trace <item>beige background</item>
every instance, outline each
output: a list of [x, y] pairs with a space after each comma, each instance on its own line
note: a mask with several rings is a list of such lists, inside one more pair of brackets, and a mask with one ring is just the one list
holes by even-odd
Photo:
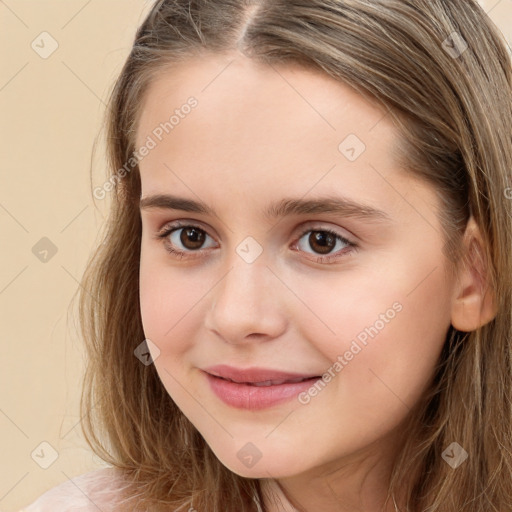
[[[93, 202], [89, 179], [92, 145], [99, 129], [106, 96], [129, 50], [135, 30], [152, 2], [141, 0], [0, 0], [0, 42], [3, 49], [0, 70], [0, 143], [1, 153], [0, 225], [1, 229], [0, 312], [2, 331], [0, 383], [0, 512], [13, 512], [32, 501], [46, 490], [69, 478], [101, 466], [102, 462], [92, 455], [80, 434], [78, 407], [83, 356], [70, 303], [106, 212], [107, 201]], [[481, 3], [512, 42], [512, 0], [490, 0]], [[103, 184], [105, 171], [101, 145], [94, 161], [93, 187]], [[41, 466], [52, 462], [52, 448], [58, 457], [46, 470]], [[44, 59], [54, 44], [58, 44], [56, 51]]]

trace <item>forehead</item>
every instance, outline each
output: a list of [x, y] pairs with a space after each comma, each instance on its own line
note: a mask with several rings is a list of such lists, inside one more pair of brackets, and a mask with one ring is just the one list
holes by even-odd
[[285, 126], [296, 132], [302, 127], [327, 133], [345, 130], [349, 126], [356, 130], [360, 124], [363, 129], [368, 129], [368, 124], [375, 125], [386, 113], [386, 109], [364, 99], [347, 85], [318, 70], [308, 69], [292, 64], [278, 66], [262, 64], [236, 53], [228, 55], [207, 54], [162, 69], [151, 81], [142, 102], [137, 133], [137, 146], [142, 143], [145, 135], [151, 132], [159, 123], [168, 119], [171, 114], [193, 96], [198, 100], [202, 117], [211, 117], [217, 127], [222, 128], [236, 114], [240, 117], [247, 113], [247, 127], [275, 128], [276, 131]]
[[[397, 134], [386, 110], [364, 99], [351, 88], [321, 72], [290, 65], [280, 67], [259, 64], [239, 54], [206, 56], [174, 65], [158, 74], [148, 88], [141, 110], [136, 138], [138, 148], [153, 139], [152, 149], [140, 162], [142, 195], [155, 194], [163, 190], [184, 193], [190, 197], [199, 194], [207, 201], [219, 202], [213, 191], [263, 198], [273, 191], [282, 196], [284, 191], [300, 196], [315, 188], [318, 193], [331, 192], [333, 187], [343, 187], [342, 193], [376, 202], [382, 193], [390, 194], [389, 187], [381, 177], [398, 171], [391, 152], [397, 141]], [[195, 106], [190, 108], [190, 98], [194, 98]]]

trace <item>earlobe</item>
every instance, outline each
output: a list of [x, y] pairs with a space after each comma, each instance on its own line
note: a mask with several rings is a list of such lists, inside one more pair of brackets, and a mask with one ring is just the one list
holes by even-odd
[[463, 332], [471, 332], [493, 320], [497, 312], [496, 301], [489, 282], [489, 267], [490, 263], [485, 256], [484, 242], [479, 228], [472, 216], [466, 228], [463, 241], [466, 257], [461, 265], [456, 283], [452, 302], [451, 321], [453, 328]]

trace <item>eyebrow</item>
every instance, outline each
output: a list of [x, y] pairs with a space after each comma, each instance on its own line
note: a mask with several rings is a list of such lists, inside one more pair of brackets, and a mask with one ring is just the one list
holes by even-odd
[[[335, 196], [324, 196], [307, 200], [296, 198], [286, 198], [271, 204], [264, 210], [264, 217], [269, 221], [290, 215], [322, 214], [336, 214], [345, 217], [359, 218], [366, 221], [379, 223], [392, 221], [391, 217], [383, 211], [347, 198]], [[155, 209], [177, 210], [208, 215], [217, 216], [215, 210], [203, 202], [167, 194], [158, 194], [140, 198], [140, 210]]]

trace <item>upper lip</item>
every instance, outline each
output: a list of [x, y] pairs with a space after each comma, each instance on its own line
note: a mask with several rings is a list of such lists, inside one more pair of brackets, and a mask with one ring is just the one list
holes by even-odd
[[271, 369], [255, 367], [247, 368], [238, 368], [225, 365], [218, 365], [206, 368], [202, 370], [212, 375], [239, 383], [256, 383], [273, 381], [280, 382], [298, 381], [320, 376], [311, 374], [304, 374], [288, 372]]

